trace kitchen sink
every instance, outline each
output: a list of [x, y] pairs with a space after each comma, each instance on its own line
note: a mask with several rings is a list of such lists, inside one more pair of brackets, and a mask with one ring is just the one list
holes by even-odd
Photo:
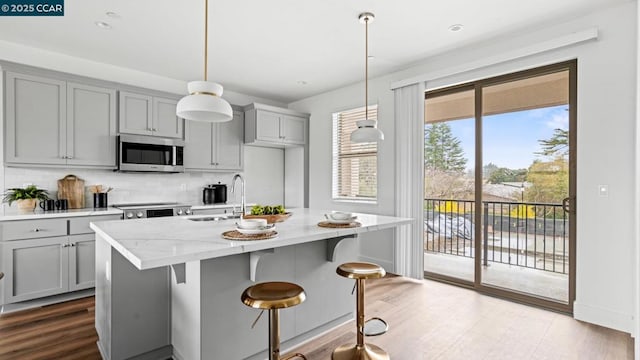
[[213, 215], [195, 216], [187, 217], [188, 220], [195, 221], [219, 221], [231, 219], [239, 219], [241, 215], [231, 214], [221, 214], [219, 215]]
[[228, 219], [224, 216], [208, 216], [206, 217], [200, 217], [192, 218], [188, 218], [188, 220], [195, 221], [216, 221]]

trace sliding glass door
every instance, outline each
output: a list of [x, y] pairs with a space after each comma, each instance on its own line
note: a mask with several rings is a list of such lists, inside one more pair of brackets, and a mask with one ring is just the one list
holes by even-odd
[[575, 242], [575, 100], [576, 62], [568, 62], [484, 80], [452, 88], [428, 92], [425, 98], [425, 197], [424, 212], [425, 276], [465, 284], [481, 291], [570, 312], [574, 296]]
[[425, 272], [432, 276], [449, 277], [467, 282], [473, 282], [475, 269], [474, 221], [473, 216], [475, 208], [475, 180], [472, 172], [475, 167], [475, 122], [474, 117], [475, 99], [473, 86], [440, 93], [436, 96], [431, 96], [426, 99], [427, 109], [424, 128], [425, 143], [424, 154], [424, 174], [425, 178], [424, 201], [424, 256]]

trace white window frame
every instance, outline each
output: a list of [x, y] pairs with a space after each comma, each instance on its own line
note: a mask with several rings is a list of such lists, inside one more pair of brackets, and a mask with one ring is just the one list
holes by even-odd
[[[376, 181], [375, 196], [373, 197], [347, 196], [339, 195], [340, 184], [339, 183], [340, 179], [339, 160], [341, 157], [339, 151], [339, 142], [346, 139], [339, 139], [339, 126], [340, 116], [345, 113], [361, 111], [363, 113], [365, 109], [364, 106], [359, 108], [349, 109], [338, 112], [332, 114], [332, 201], [337, 202], [368, 203], [377, 203], [378, 195], [378, 159], [379, 150], [377, 142], [375, 145], [376, 171]], [[377, 121], [378, 105], [369, 105], [369, 119]], [[373, 152], [368, 152], [362, 156], [371, 157]], [[351, 121], [364, 120], [364, 115], [360, 118]], [[354, 158], [358, 158], [358, 156], [350, 155]], [[347, 138], [346, 140], [350, 142]]]

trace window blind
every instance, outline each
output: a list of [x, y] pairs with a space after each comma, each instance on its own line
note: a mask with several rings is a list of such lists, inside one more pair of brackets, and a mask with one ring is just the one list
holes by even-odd
[[[356, 122], [365, 119], [365, 107], [355, 109], [333, 114], [333, 187], [332, 191], [333, 199], [354, 200], [375, 200], [377, 196], [377, 142], [367, 143], [352, 143], [349, 136], [357, 127]], [[369, 120], [377, 120], [377, 105], [369, 106]]]

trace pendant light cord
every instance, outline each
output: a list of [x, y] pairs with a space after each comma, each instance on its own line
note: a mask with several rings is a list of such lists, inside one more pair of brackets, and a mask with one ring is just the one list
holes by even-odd
[[368, 30], [369, 16], [365, 17], [365, 120], [369, 120], [368, 117]]
[[208, 0], [205, 0], [205, 33], [204, 40], [205, 44], [204, 49], [205, 49], [204, 56], [204, 81], [208, 80], [207, 66], [208, 60]]

